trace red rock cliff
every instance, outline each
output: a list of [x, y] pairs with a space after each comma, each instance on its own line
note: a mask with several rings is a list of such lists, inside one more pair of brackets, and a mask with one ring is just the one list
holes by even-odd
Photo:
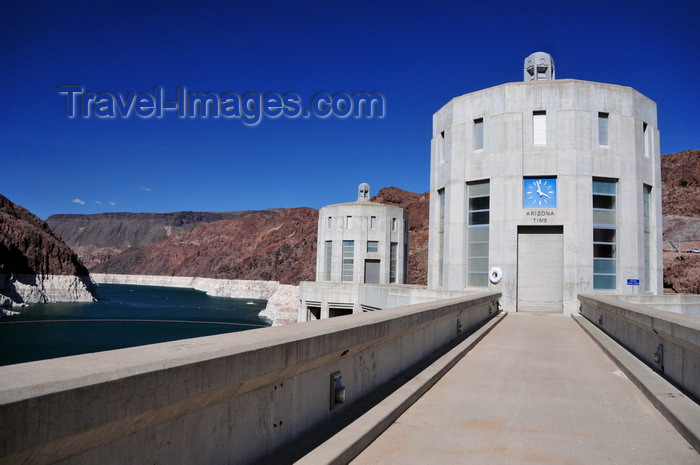
[[88, 271], [69, 247], [64, 243], [60, 237], [53, 233], [46, 223], [22, 207], [13, 203], [5, 197], [0, 194], [0, 274], [76, 275], [81, 276], [88, 276]]
[[91, 301], [97, 298], [94, 284], [91, 280], [87, 270], [69, 247], [55, 234], [51, 231], [47, 224], [25, 209], [13, 203], [0, 194], [0, 306], [7, 306], [22, 303], [69, 301]]
[[302, 280], [315, 280], [316, 243], [318, 214], [317, 210], [308, 208], [296, 208], [273, 214], [253, 213], [236, 220], [224, 220], [211, 223], [202, 223], [190, 230], [162, 239], [154, 244], [130, 249], [112, 259], [93, 268], [93, 272], [125, 274], [192, 276], [226, 279], [274, 280], [286, 284], [296, 284]]

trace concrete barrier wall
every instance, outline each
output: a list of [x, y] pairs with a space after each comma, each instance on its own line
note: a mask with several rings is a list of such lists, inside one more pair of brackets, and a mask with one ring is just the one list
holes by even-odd
[[[578, 295], [581, 306], [581, 314], [642, 360], [653, 369], [661, 373], [668, 379], [692, 397], [697, 402], [700, 398], [700, 319], [693, 316], [681, 315], [627, 302], [610, 297], [587, 295]], [[658, 362], [654, 357], [660, 346], [661, 346]]]
[[[63, 463], [108, 465], [137, 463], [198, 464], [248, 463], [294, 441], [312, 427], [343, 411], [353, 402], [458, 337], [458, 319], [465, 330], [479, 325], [497, 312], [492, 302], [501, 294], [482, 294], [472, 297], [447, 300], [299, 324], [276, 327], [0, 367], [0, 464], [31, 464]], [[331, 410], [331, 373], [341, 371], [348, 401]]]
[[321, 307], [320, 314], [322, 318], [329, 318], [329, 308], [343, 307], [354, 313], [411, 305], [439, 300], [476, 295], [480, 292], [474, 292], [428, 289], [422, 285], [411, 285], [347, 283], [301, 282], [299, 288], [300, 305], [297, 320], [303, 322], [316, 318], [309, 318], [307, 305]]
[[622, 294], [614, 297], [621, 300], [642, 305], [669, 312], [700, 317], [700, 295], [694, 294], [674, 294], [652, 295], [647, 294], [639, 295]]

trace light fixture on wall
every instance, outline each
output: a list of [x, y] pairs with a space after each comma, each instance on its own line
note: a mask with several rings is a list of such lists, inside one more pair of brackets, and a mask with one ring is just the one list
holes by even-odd
[[501, 281], [503, 274], [502, 270], [498, 267], [492, 267], [489, 273], [489, 279], [492, 284], [497, 284]]
[[332, 410], [338, 406], [338, 404], [346, 403], [346, 389], [342, 382], [342, 375], [340, 371], [338, 371], [331, 374], [330, 379], [330, 409]]
[[660, 344], [657, 347], [656, 351], [654, 354], [654, 361], [659, 367], [660, 371], [664, 372], [663, 357], [663, 346], [664, 345]]

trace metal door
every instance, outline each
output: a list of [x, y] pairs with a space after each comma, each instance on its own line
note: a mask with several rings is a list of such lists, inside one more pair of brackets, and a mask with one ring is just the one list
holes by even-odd
[[559, 226], [547, 227], [533, 226], [519, 226], [518, 231], [518, 247], [517, 310], [531, 312], [555, 312], [559, 313], [563, 311], [563, 227]]

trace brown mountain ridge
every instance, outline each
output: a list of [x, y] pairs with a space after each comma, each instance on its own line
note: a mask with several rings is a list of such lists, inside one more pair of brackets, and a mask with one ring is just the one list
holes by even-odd
[[[88, 268], [105, 261], [132, 247], [152, 244], [165, 237], [194, 228], [199, 223], [211, 222], [241, 218], [255, 211], [212, 212], [196, 212], [188, 211], [165, 213], [105, 213], [88, 215], [80, 214], [59, 214], [50, 216], [46, 221], [52, 230], [71, 246], [81, 260]], [[270, 209], [256, 212], [266, 215], [272, 215], [284, 209]]]
[[271, 280], [297, 284], [301, 280], [314, 280], [318, 212], [309, 208], [294, 208], [271, 215], [259, 212], [249, 214], [239, 219], [202, 223], [189, 230], [164, 238], [153, 244], [131, 248], [108, 261], [92, 268], [93, 272], [124, 274], [194, 276], [227, 279]]

